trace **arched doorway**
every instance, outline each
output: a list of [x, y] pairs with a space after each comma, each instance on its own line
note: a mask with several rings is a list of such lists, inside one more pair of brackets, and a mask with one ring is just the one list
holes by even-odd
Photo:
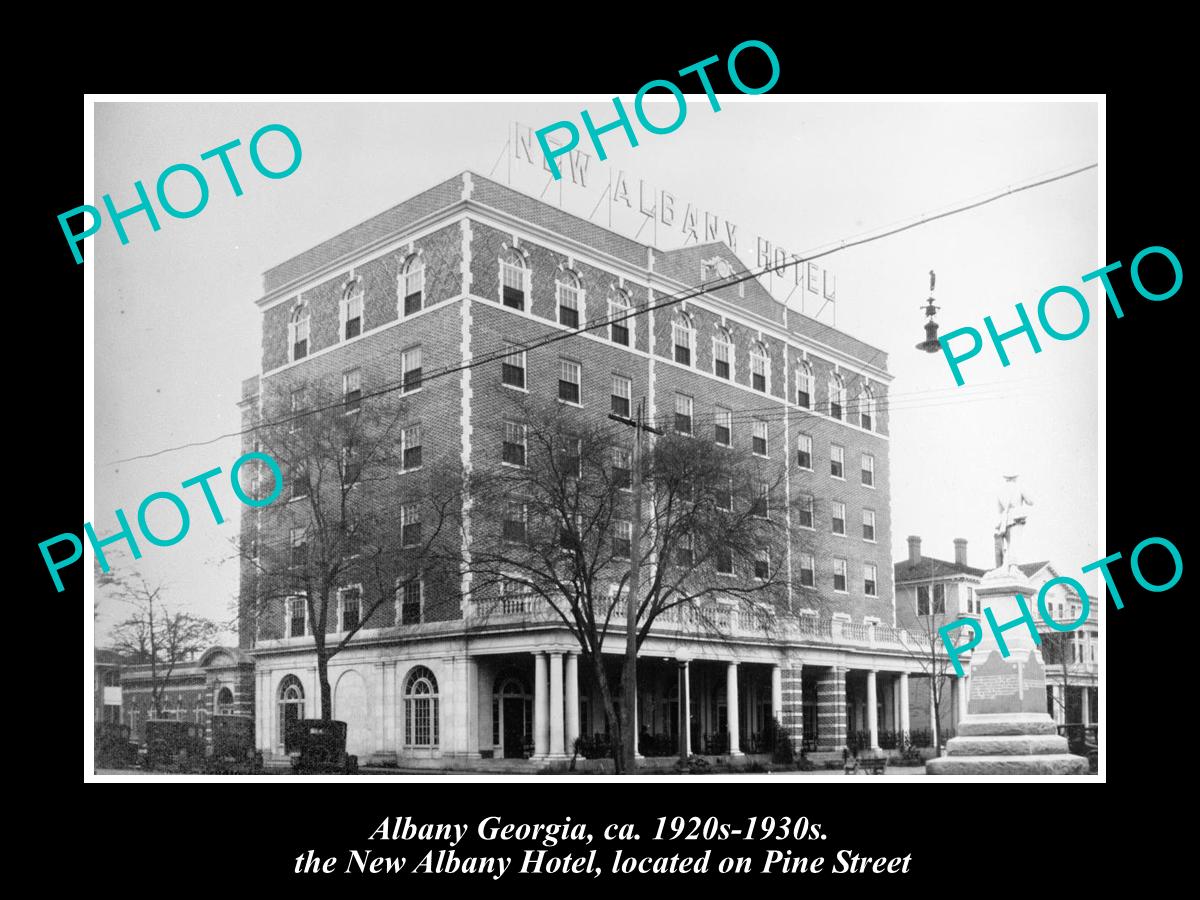
[[217, 693], [216, 712], [219, 715], [230, 715], [234, 713], [234, 698], [231, 690], [227, 687], [221, 687]]
[[278, 741], [283, 746], [285, 753], [290, 752], [289, 740], [291, 723], [304, 718], [305, 702], [303, 686], [297, 677], [293, 675], [287, 675], [281, 682], [278, 693], [279, 717], [278, 715], [279, 726]]
[[495, 686], [493, 707], [494, 739], [500, 746], [503, 758], [524, 758], [527, 743], [532, 741], [532, 698], [524, 682], [518, 677], [509, 675], [498, 678]]

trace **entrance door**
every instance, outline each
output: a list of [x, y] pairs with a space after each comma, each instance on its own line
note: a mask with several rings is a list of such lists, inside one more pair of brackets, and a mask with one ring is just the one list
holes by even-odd
[[504, 697], [503, 702], [503, 753], [505, 758], [522, 758], [524, 754], [525, 724], [525, 700], [520, 697]]

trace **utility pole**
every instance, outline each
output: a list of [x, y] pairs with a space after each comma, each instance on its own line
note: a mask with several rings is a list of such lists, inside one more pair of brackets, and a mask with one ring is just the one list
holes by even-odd
[[623, 686], [623, 716], [627, 724], [623, 736], [623, 755], [628, 773], [633, 773], [636, 750], [637, 731], [636, 718], [637, 684], [636, 662], [637, 644], [637, 610], [640, 588], [642, 509], [642, 436], [643, 430], [662, 435], [661, 431], [643, 423], [643, 398], [638, 401], [636, 420], [609, 413], [609, 418], [635, 428], [635, 437], [632, 461], [633, 520], [631, 524], [631, 565], [626, 606], [626, 652], [622, 678]]

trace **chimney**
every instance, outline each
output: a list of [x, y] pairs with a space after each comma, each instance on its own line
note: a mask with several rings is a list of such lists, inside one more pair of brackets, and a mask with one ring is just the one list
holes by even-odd
[[955, 551], [955, 561], [957, 565], [964, 566], [968, 566], [967, 557], [967, 539], [958, 538], [953, 540]]
[[999, 568], [1003, 563], [1003, 537], [999, 534], [994, 534], [995, 567]]
[[909, 563], [915, 565], [921, 561], [921, 538], [918, 536], [910, 536], [907, 538], [909, 550]]

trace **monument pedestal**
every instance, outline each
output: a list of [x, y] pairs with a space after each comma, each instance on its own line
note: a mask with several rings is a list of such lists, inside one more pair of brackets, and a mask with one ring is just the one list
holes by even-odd
[[[968, 712], [960, 723], [956, 737], [946, 743], [947, 756], [931, 759], [926, 764], [927, 775], [1049, 775], [1088, 774], [1089, 766], [1086, 758], [1069, 754], [1067, 738], [1058, 735], [1056, 726], [1046, 709], [1046, 681], [1041, 655], [1024, 623], [1003, 632], [1011, 655], [1003, 658], [990, 628], [983, 624], [984, 634], [972, 655]], [[1033, 613], [1033, 588], [1015, 565], [1009, 565], [986, 574], [975, 592], [983, 607], [990, 608], [1000, 626], [1022, 615], [1015, 596], [1019, 594]]]

